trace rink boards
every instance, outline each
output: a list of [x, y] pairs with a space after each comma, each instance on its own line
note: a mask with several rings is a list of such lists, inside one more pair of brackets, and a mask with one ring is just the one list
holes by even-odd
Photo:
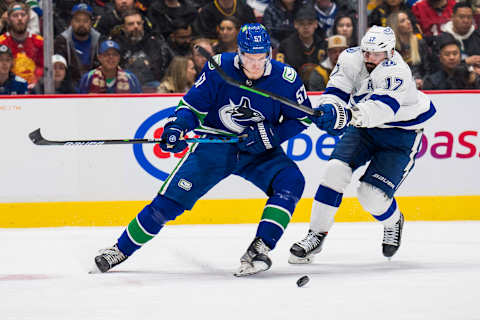
[[[170, 171], [182, 155], [162, 152], [159, 147], [151, 144], [142, 145], [90, 146], [74, 147], [33, 145], [28, 138], [28, 133], [40, 127], [45, 137], [52, 140], [77, 139], [122, 139], [159, 137], [166, 118], [180, 99], [179, 95], [109, 96], [40, 97], [9, 97], [0, 100], [0, 127], [2, 131], [2, 156], [0, 160], [0, 175], [2, 179], [0, 186], [0, 227], [94, 226], [125, 225], [146, 204], [153, 198]], [[398, 202], [408, 220], [480, 220], [480, 140], [478, 136], [480, 112], [477, 93], [464, 91], [451, 93], [436, 92], [430, 95], [438, 110], [437, 115], [425, 129], [422, 148], [413, 171], [398, 191]], [[176, 224], [252, 223], [259, 220], [266, 197], [252, 185], [237, 177], [229, 177], [208, 193], [194, 208], [177, 219]], [[308, 222], [312, 199], [318, 185], [325, 163], [335, 144], [335, 139], [313, 127], [282, 145], [288, 155], [296, 161], [306, 178], [306, 189], [293, 217], [294, 222]], [[336, 217], [336, 221], [367, 221], [372, 220], [354, 197], [358, 178], [362, 173], [361, 169], [354, 176], [355, 182], [346, 190], [344, 201]], [[318, 98], [318, 94], [309, 94], [313, 102]]]

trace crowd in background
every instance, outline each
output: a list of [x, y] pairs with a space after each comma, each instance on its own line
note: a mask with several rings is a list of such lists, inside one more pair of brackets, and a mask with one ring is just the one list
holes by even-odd
[[[173, 93], [186, 92], [194, 83], [206, 60], [195, 48], [198, 44], [211, 54], [237, 51], [236, 37], [241, 26], [246, 23], [262, 22], [271, 34], [274, 59], [287, 63], [297, 70], [309, 91], [320, 91], [325, 89], [330, 74], [342, 50], [357, 46], [357, 1], [341, 0], [112, 0], [56, 0], [54, 4], [54, 36], [53, 75], [56, 93]], [[418, 88], [427, 90], [456, 89], [480, 89], [480, 0], [461, 1], [451, 0], [370, 0], [367, 5], [368, 25], [390, 26], [395, 32], [397, 39], [396, 49], [410, 66]], [[40, 94], [44, 92], [44, 56], [42, 30], [43, 11], [41, 1], [29, 0], [24, 1], [4, 0], [0, 2], [0, 94]]]

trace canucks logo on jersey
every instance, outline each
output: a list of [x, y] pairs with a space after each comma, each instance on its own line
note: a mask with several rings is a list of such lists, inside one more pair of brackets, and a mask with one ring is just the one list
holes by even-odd
[[240, 133], [249, 125], [253, 122], [260, 122], [265, 120], [265, 116], [259, 111], [251, 107], [251, 103], [249, 97], [242, 96], [239, 104], [235, 104], [231, 99], [229, 104], [225, 105], [219, 109], [219, 117], [225, 127], [234, 132]]

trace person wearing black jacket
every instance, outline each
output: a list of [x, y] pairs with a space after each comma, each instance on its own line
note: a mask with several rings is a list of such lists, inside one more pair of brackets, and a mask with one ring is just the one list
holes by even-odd
[[276, 56], [276, 60], [286, 63], [294, 67], [304, 82], [307, 82], [311, 71], [314, 67], [322, 62], [326, 54], [327, 42], [315, 32], [318, 26], [316, 18], [315, 11], [309, 6], [299, 9], [295, 17], [294, 23], [296, 31], [290, 36], [281, 42]]
[[147, 13], [148, 17], [153, 24], [155, 33], [163, 35], [166, 39], [174, 29], [174, 24], [176, 20], [189, 21], [194, 21], [198, 13], [198, 12], [194, 4], [189, 0], [155, 0], [150, 6]]
[[[98, 21], [94, 24], [94, 28], [104, 36], [107, 37], [113, 37], [119, 34], [122, 28], [123, 22], [123, 16], [127, 10], [135, 9], [135, 0], [113, 0], [114, 6], [111, 8], [106, 9], [104, 15], [100, 17]], [[147, 33], [151, 33], [153, 30], [153, 25], [147, 17], [142, 14], [144, 22], [144, 29]]]
[[294, 23], [294, 17], [299, 8], [306, 5], [306, 0], [272, 0], [265, 10], [262, 22], [269, 32], [271, 36], [272, 48], [278, 48], [280, 42], [286, 38], [294, 32], [295, 32]]
[[453, 8], [453, 13], [450, 21], [442, 26], [442, 31], [451, 34], [455, 39], [459, 41], [462, 59], [468, 66], [472, 66], [476, 64], [480, 64], [480, 32], [474, 24], [473, 11], [470, 4], [466, 2], [458, 2]]
[[[54, 94], [71, 94], [76, 93], [76, 90], [72, 84], [70, 73], [68, 68], [66, 59], [60, 55], [56, 54], [52, 56], [53, 77], [54, 83]], [[39, 80], [39, 81], [32, 91], [31, 93], [36, 94], [44, 94], [44, 78]]]
[[439, 55], [440, 68], [426, 75], [423, 82], [423, 90], [440, 90], [463, 89], [469, 89], [476, 88], [477, 83], [475, 74], [469, 71], [467, 65], [463, 62], [461, 62], [460, 43], [449, 34], [441, 34], [437, 42]]
[[415, 34], [420, 32], [414, 15], [409, 8], [404, 2], [403, 0], [386, 0], [372, 11], [368, 17], [368, 25], [371, 26], [376, 25], [386, 27], [387, 25], [387, 19], [389, 15], [395, 12], [402, 11], [406, 13], [412, 24], [413, 30]]
[[112, 38], [116, 42], [120, 45], [121, 51], [121, 60], [120, 65], [123, 69], [127, 70], [136, 75], [142, 87], [143, 92], [153, 92], [160, 82], [170, 62], [173, 58], [174, 54], [162, 36], [146, 33], [144, 29], [144, 22], [141, 14], [136, 9], [126, 11], [123, 17], [124, 20], [121, 32]]
[[195, 35], [200, 35], [203, 37], [211, 38], [213, 39], [217, 37], [216, 30], [217, 26], [225, 16], [234, 16], [239, 20], [241, 25], [257, 22], [252, 8], [247, 5], [244, 1], [236, 0], [213, 0], [202, 8], [192, 26]]

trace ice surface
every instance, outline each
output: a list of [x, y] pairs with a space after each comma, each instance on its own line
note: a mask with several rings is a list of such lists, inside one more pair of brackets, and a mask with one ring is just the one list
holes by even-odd
[[[254, 237], [256, 225], [222, 225], [168, 226], [154, 239], [125, 262], [106, 274], [88, 274], [97, 250], [113, 244], [124, 228], [86, 228], [0, 229], [0, 320], [107, 319], [131, 320], [152, 319], [309, 319], [326, 320], [351, 319], [386, 320], [409, 319], [480, 319], [480, 222], [410, 222], [406, 221], [402, 247], [390, 262], [381, 255], [382, 226], [377, 223], [339, 223], [335, 224], [314, 264], [303, 266], [288, 265], [287, 261], [291, 244], [303, 237], [308, 226], [304, 224], [291, 224], [277, 247], [271, 254], [273, 265], [269, 271], [252, 277], [236, 278], [232, 274], [239, 265], [239, 258]], [[311, 281], [303, 288], [296, 287], [296, 280], [303, 275], [309, 275]]]

